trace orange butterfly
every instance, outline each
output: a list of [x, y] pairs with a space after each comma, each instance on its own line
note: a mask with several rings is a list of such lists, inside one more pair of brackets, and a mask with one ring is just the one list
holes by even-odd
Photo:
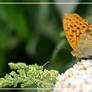
[[63, 25], [65, 34], [68, 41], [73, 50], [71, 53], [74, 55], [72, 56], [75, 56], [79, 58], [90, 58], [91, 55], [92, 57], [92, 27], [87, 21], [82, 18], [77, 14], [74, 13], [74, 14], [65, 13], [63, 17]]

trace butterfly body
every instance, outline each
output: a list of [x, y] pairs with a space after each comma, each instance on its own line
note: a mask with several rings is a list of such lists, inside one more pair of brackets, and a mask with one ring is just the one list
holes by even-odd
[[64, 13], [63, 21], [63, 25], [65, 34], [68, 41], [73, 50], [72, 52], [73, 56], [75, 56], [79, 58], [90, 58], [88, 57], [92, 56], [92, 26], [86, 21], [77, 14], [72, 14], [66, 13], [65, 15]]

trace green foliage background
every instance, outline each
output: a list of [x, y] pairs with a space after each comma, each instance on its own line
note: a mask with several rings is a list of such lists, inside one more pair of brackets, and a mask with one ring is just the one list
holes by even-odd
[[[75, 63], [76, 63], [76, 58], [71, 55], [70, 51], [72, 50], [67, 41], [65, 36], [62, 24], [62, 18], [64, 14], [64, 13], [68, 12], [69, 13], [77, 13], [85, 19], [92, 23], [92, 5], [90, 4], [91, 5], [83, 4], [85, 5], [77, 4], [79, 5], [75, 4], [66, 5], [68, 4], [56, 5], [50, 5], [44, 4], [46, 5], [41, 4], [37, 5], [30, 5], [32, 4], [26, 5], [6, 5], [2, 4], [1, 6], [0, 4], [0, 77], [3, 77], [5, 74], [10, 72], [8, 65], [9, 62], [13, 62], [15, 63], [19, 62], [23, 62], [27, 64], [35, 64], [42, 65], [49, 61], [49, 63], [43, 68], [50, 69], [48, 70], [53, 69], [57, 70], [61, 73], [64, 72], [64, 71]], [[60, 1], [61, 2], [63, 0], [38, 0], [37, 2], [56, 2]], [[20, 0], [20, 2], [26, 2], [28, 1], [35, 2], [37, 1], [35, 0]], [[74, 0], [79, 2], [86, 1], [92, 1], [90, 0]], [[15, 2], [19, 0], [7, 0], [8, 3], [9, 2]], [[0, 0], [0, 1], [5, 2], [6, 0]], [[64, 0], [66, 1], [68, 0]]]

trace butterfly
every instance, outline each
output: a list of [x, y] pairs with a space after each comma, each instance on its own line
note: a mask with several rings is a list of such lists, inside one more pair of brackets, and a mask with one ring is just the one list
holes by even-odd
[[72, 52], [71, 50], [72, 55], [75, 56], [79, 58], [90, 58], [92, 55], [92, 25], [90, 24], [85, 20], [77, 14], [76, 13], [72, 14], [68, 13], [65, 13], [63, 17], [63, 26], [66, 37], [69, 43], [73, 50]]

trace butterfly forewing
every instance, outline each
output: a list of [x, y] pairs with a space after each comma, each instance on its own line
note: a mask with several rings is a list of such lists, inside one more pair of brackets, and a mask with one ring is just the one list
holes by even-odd
[[85, 31], [85, 29], [86, 31], [88, 27], [85, 25], [87, 24], [79, 20], [82, 20], [82, 18], [75, 14], [64, 14], [63, 21], [64, 32], [65, 32], [67, 39], [69, 42], [72, 48], [75, 49], [77, 44], [78, 44], [79, 41], [82, 35]]
[[[92, 31], [88, 29], [90, 29], [91, 28], [92, 30], [92, 26], [85, 20], [82, 18], [77, 14], [72, 14], [66, 13], [65, 15], [64, 13], [63, 21], [63, 25], [65, 34], [68, 41], [70, 45], [73, 49], [74, 54], [78, 57], [83, 57], [84, 56], [85, 58], [86, 54], [85, 52], [84, 54], [85, 49], [84, 51], [85, 47], [87, 51], [88, 49], [89, 51], [92, 47], [91, 48], [87, 47], [87, 46], [92, 44], [92, 43], [88, 43], [91, 42], [92, 42], [91, 40], [89, 41], [90, 40], [86, 40], [89, 42], [85, 42], [85, 39], [88, 39], [88, 37], [92, 38]], [[82, 44], [84, 44], [83, 48], [82, 45]], [[90, 55], [91, 53], [92, 51], [90, 51]], [[89, 35], [90, 33], [90, 37]], [[87, 34], [87, 38], [86, 36]]]

